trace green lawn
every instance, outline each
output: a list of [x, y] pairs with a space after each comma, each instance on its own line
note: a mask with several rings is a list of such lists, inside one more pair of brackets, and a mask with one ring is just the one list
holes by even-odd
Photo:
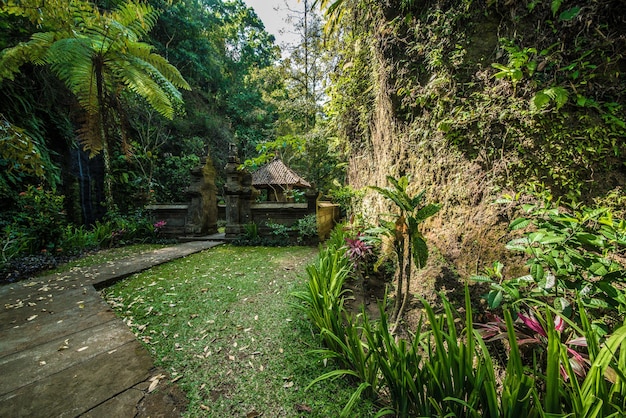
[[[324, 365], [319, 356], [309, 353], [319, 346], [303, 313], [298, 310], [291, 292], [303, 289], [307, 281], [304, 269], [317, 255], [317, 249], [302, 247], [275, 248], [222, 246], [166, 264], [129, 278], [103, 291], [108, 301], [133, 330], [153, 355], [157, 365], [163, 367], [188, 395], [190, 402], [187, 416], [233, 417], [337, 417], [355, 388], [346, 380], [326, 381], [304, 390], [312, 380], [330, 369], [331, 364]], [[374, 415], [372, 405], [364, 403], [354, 412], [354, 416], [365, 417]]]

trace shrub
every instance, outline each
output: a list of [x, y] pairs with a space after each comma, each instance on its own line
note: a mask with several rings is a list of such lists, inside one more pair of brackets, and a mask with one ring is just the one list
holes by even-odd
[[314, 214], [309, 214], [302, 218], [298, 219], [294, 225], [291, 229], [296, 232], [296, 238], [298, 243], [301, 244], [308, 243], [316, 239], [318, 235], [317, 222], [317, 216]]
[[[626, 282], [626, 269], [620, 256], [626, 249], [626, 221], [615, 219], [607, 208], [590, 208], [583, 206], [573, 206], [557, 207], [549, 205], [524, 205], [523, 209], [528, 215], [511, 221], [510, 230], [524, 230], [523, 236], [512, 240], [507, 245], [508, 250], [524, 253], [527, 257], [528, 274], [520, 277], [508, 278], [503, 275], [503, 265], [497, 262], [483, 274], [471, 278], [475, 281], [490, 283], [491, 289], [486, 298], [489, 306], [494, 309], [504, 303], [516, 305], [529, 303], [533, 305], [535, 300], [552, 303], [555, 309], [564, 317], [573, 317], [574, 302], [579, 296], [584, 306], [594, 317], [594, 324], [608, 333], [615, 311], [622, 315], [626, 312], [626, 294], [623, 289]], [[610, 314], [607, 319], [605, 312]]]
[[50, 190], [45, 190], [41, 187], [29, 186], [26, 191], [21, 192], [17, 199], [17, 211], [13, 214], [11, 228], [13, 238], [21, 241], [20, 248], [24, 249], [27, 253], [34, 254], [44, 251], [49, 251], [58, 247], [62, 238], [63, 229], [66, 223], [63, 207], [63, 197]]

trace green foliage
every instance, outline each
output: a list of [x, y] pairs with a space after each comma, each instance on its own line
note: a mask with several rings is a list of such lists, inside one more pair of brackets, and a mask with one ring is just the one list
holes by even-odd
[[257, 239], [259, 236], [257, 223], [252, 222], [244, 225], [245, 233], [244, 239], [253, 240]]
[[352, 212], [353, 208], [358, 206], [365, 194], [365, 190], [355, 190], [351, 185], [341, 185], [337, 181], [329, 191], [328, 194], [332, 201], [340, 206], [340, 210], [343, 216], [345, 216]]
[[12, 124], [0, 113], [0, 163], [4, 168], [4, 175], [14, 184], [18, 183], [18, 176], [21, 174], [27, 174], [42, 178], [44, 177], [44, 167], [41, 155], [34, 140], [21, 128], [17, 127]]
[[297, 292], [293, 295], [303, 303], [303, 308], [318, 332], [326, 331], [321, 335], [327, 348], [340, 353], [339, 348], [343, 342], [340, 337], [338, 341], [336, 336], [344, 334], [343, 313], [344, 296], [347, 292], [343, 285], [351, 271], [352, 265], [345, 253], [345, 249], [328, 248], [321, 251], [316, 264], [310, 265], [305, 269], [309, 278], [306, 291]]
[[63, 206], [63, 197], [50, 190], [46, 190], [42, 187], [29, 186], [26, 190], [20, 193], [17, 202], [17, 211], [13, 213], [8, 221], [11, 225], [12, 233], [17, 233], [24, 245], [28, 254], [57, 250], [62, 243], [63, 231], [66, 221]]
[[[526, 254], [529, 274], [515, 278], [505, 278], [502, 273], [503, 265], [497, 261], [492, 269], [481, 276], [475, 276], [473, 280], [490, 282], [492, 288], [486, 299], [490, 307], [495, 308], [502, 303], [516, 303], [528, 298], [552, 301], [556, 310], [569, 316], [576, 298], [580, 298], [586, 308], [592, 310], [596, 319], [600, 319], [606, 310], [616, 311], [623, 315], [626, 310], [626, 295], [622, 289], [626, 276], [626, 268], [619, 260], [618, 254], [622, 253], [626, 247], [626, 221], [614, 218], [607, 208], [590, 208], [583, 206], [557, 207], [553, 205], [528, 205], [522, 206], [528, 216], [515, 219], [510, 224], [510, 230], [525, 230], [524, 235], [511, 241], [506, 245], [509, 250]], [[607, 324], [603, 318], [600, 323]]]
[[291, 227], [281, 223], [270, 222], [266, 222], [266, 225], [270, 228], [272, 236], [278, 241], [287, 242], [289, 241], [289, 232], [291, 231]]
[[556, 105], [556, 110], [558, 110], [566, 104], [568, 100], [569, 94], [565, 88], [559, 87], [551, 87], [537, 92], [531, 100], [530, 110], [540, 111], [549, 105], [553, 100]]
[[158, 202], [179, 202], [185, 199], [184, 192], [190, 183], [190, 170], [200, 164], [200, 158], [192, 153], [185, 155], [172, 155], [161, 158], [157, 163], [154, 170], [154, 177], [155, 181], [154, 188], [154, 199]]
[[311, 214], [299, 219], [298, 219], [292, 228], [296, 232], [297, 241], [300, 243], [310, 242], [316, 239], [318, 235], [317, 224], [317, 218], [316, 214]]
[[525, 74], [529, 77], [532, 77], [537, 68], [537, 62], [532, 59], [537, 54], [537, 50], [534, 48], [525, 48], [521, 49], [510, 40], [503, 37], [500, 41], [504, 50], [508, 53], [508, 61], [507, 65], [493, 63], [491, 66], [501, 71], [493, 75], [496, 78], [508, 78], [515, 85], [522, 80]]
[[28, 236], [26, 233], [11, 225], [6, 225], [2, 231], [0, 238], [0, 268], [5, 264], [22, 254], [27, 253], [32, 237]]
[[[315, 352], [339, 362], [340, 369], [322, 375], [313, 381], [311, 385], [323, 380], [345, 376], [357, 379], [358, 386], [352, 399], [362, 396], [377, 396], [384, 392], [389, 398], [391, 406], [382, 410], [379, 415], [393, 413], [400, 417], [417, 416], [443, 416], [450, 413], [459, 416], [477, 416], [479, 410], [497, 409], [496, 382], [490, 357], [486, 347], [479, 335], [473, 332], [471, 319], [472, 311], [468, 295], [466, 299], [466, 318], [465, 339], [457, 334], [454, 314], [450, 304], [444, 300], [445, 315], [436, 315], [430, 305], [425, 303], [430, 331], [422, 332], [420, 326], [411, 343], [390, 333], [384, 303], [380, 306], [381, 320], [373, 325], [363, 311], [360, 321], [345, 312], [343, 305], [346, 295], [342, 285], [349, 270], [344, 250], [331, 247], [321, 251], [318, 266], [309, 266], [307, 270], [309, 276], [308, 291], [295, 294], [318, 331], [326, 348]], [[346, 405], [342, 416], [348, 416], [354, 401]]]
[[141, 209], [134, 212], [124, 214], [116, 212], [111, 212], [106, 215], [104, 224], [96, 225], [96, 231], [99, 227], [103, 230], [97, 232], [98, 241], [101, 245], [110, 247], [140, 243], [153, 242], [157, 239], [158, 230], [146, 214]]
[[396, 179], [387, 175], [387, 180], [392, 184], [391, 188], [370, 187], [395, 204], [400, 211], [399, 215], [393, 215], [394, 221], [379, 220], [381, 227], [372, 231], [391, 238], [398, 263], [398, 284], [396, 290], [396, 297], [393, 318], [398, 321], [408, 300], [411, 278], [412, 260], [417, 269], [425, 268], [428, 257], [428, 249], [424, 237], [419, 229], [421, 223], [438, 212], [441, 206], [435, 204], [424, 204], [425, 190], [413, 196], [408, 195], [409, 178], [405, 176]]
[[[321, 251], [318, 264], [309, 266], [308, 291], [295, 293], [326, 347], [315, 352], [338, 362], [340, 368], [323, 374], [314, 380], [309, 387], [325, 380], [346, 377], [356, 380], [357, 388], [341, 414], [350, 417], [350, 410], [361, 396], [379, 397], [383, 393], [390, 404], [379, 411], [379, 416], [392, 414], [399, 417], [422, 416], [517, 417], [521, 416], [538, 417], [550, 414], [562, 416], [601, 417], [618, 416], [624, 411], [624, 400], [626, 325], [618, 329], [602, 343], [602, 337], [587, 319], [585, 307], [580, 305], [581, 328], [576, 328], [577, 336], [565, 333], [562, 320], [555, 321], [552, 308], [542, 308], [546, 315], [525, 319], [537, 335], [521, 334], [508, 309], [503, 312], [505, 320], [491, 326], [492, 330], [479, 324], [480, 331], [474, 329], [472, 304], [466, 286], [464, 303], [465, 317], [461, 322], [455, 314], [456, 310], [446, 298], [442, 297], [443, 313], [436, 314], [432, 306], [423, 301], [425, 315], [418, 325], [416, 334], [408, 341], [390, 333], [385, 302], [380, 305], [380, 320], [372, 323], [363, 312], [357, 319], [344, 310], [344, 299], [349, 296], [342, 287], [350, 267], [345, 262], [345, 247], [338, 247], [344, 237], [344, 230], [336, 230], [330, 247]], [[497, 382], [490, 350], [483, 337], [496, 340], [507, 338], [509, 344], [506, 368], [501, 380]], [[531, 364], [525, 363], [520, 347], [530, 341], [541, 342], [532, 346], [533, 355]], [[581, 365], [587, 363], [578, 351], [585, 347], [590, 372], [581, 373]]]

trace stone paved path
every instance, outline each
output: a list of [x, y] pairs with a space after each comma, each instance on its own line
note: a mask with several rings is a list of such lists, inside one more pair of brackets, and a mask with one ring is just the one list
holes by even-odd
[[[173, 402], [150, 412], [145, 411], [146, 395], [150, 386], [160, 375], [148, 353], [137, 341], [132, 333], [101, 298], [97, 290], [117, 280], [159, 264], [219, 245], [219, 241], [198, 241], [172, 246], [88, 268], [78, 268], [72, 271], [28, 280], [0, 287], [0, 417], [118, 417], [153, 416], [172, 417], [180, 415], [180, 406]], [[158, 387], [149, 396], [159, 391]]]

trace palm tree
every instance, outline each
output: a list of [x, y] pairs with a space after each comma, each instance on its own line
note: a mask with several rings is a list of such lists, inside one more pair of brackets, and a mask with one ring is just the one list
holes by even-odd
[[[94, 155], [102, 150], [105, 164], [105, 189], [107, 209], [114, 208], [109, 153], [111, 116], [119, 112], [121, 100], [128, 91], [141, 97], [160, 114], [171, 119], [182, 104], [182, 98], [179, 88], [191, 89], [178, 70], [163, 57], [153, 52], [153, 46], [139, 40], [154, 27], [159, 14], [150, 5], [136, 1], [129, 0], [110, 12], [100, 10], [84, 0], [70, 0], [69, 5], [52, 2], [48, 5], [53, 27], [48, 31], [33, 34], [28, 42], [21, 43], [0, 53], [0, 80], [13, 77], [24, 63], [30, 62], [37, 65], [48, 65], [54, 73], [74, 95], [84, 112], [83, 125], [79, 132], [82, 145]], [[59, 17], [58, 6], [66, 9], [65, 19]], [[30, 17], [29, 9], [24, 8], [23, 16]], [[19, 13], [19, 6], [13, 6], [12, 13]]]

